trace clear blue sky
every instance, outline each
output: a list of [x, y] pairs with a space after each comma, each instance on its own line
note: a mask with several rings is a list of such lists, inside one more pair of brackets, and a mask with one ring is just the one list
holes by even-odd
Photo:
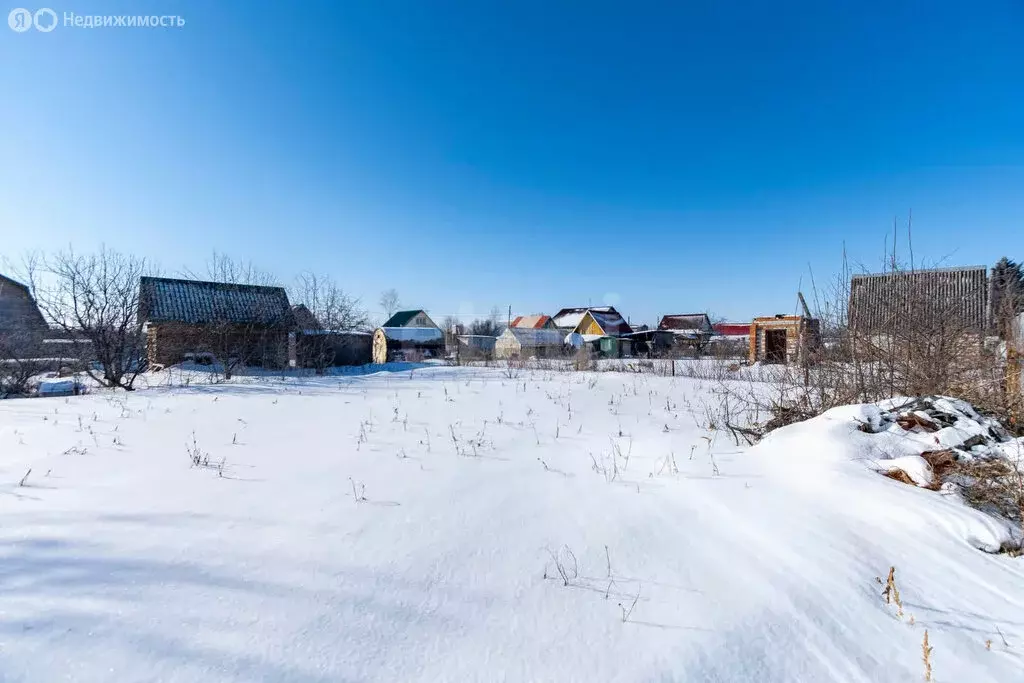
[[167, 271], [199, 267], [214, 248], [290, 278], [303, 269], [329, 273], [373, 310], [383, 288], [395, 287], [405, 304], [437, 314], [485, 312], [495, 304], [523, 314], [609, 301], [636, 323], [663, 313], [708, 310], [733, 319], [794, 310], [796, 289], [811, 267], [819, 284], [839, 269], [844, 240], [852, 260], [877, 265], [895, 214], [914, 211], [915, 257], [945, 264], [990, 264], [1003, 255], [1024, 259], [1024, 2], [1017, 0], [902, 2], [539, 2], [341, 1], [329, 3], [53, 0], [57, 14], [178, 14], [187, 20], [183, 29], [59, 27], [51, 33], [0, 31], [0, 249], [4, 255], [71, 244], [83, 251], [103, 243], [157, 259]]

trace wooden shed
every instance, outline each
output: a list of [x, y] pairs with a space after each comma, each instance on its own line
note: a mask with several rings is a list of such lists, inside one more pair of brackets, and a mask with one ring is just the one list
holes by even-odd
[[659, 330], [670, 332], [674, 338], [674, 345], [681, 348], [693, 349], [699, 352], [704, 349], [715, 334], [715, 332], [709, 317], [706, 313], [695, 313], [691, 314], [673, 314], [663, 316], [658, 325]]
[[749, 357], [750, 362], [781, 363], [806, 363], [810, 361], [810, 355], [821, 347], [820, 322], [816, 319], [798, 315], [775, 315], [775, 316], [755, 318], [750, 326]]
[[558, 357], [564, 354], [564, 335], [560, 330], [548, 328], [523, 328], [509, 327], [495, 340], [495, 358], [545, 358]]
[[158, 365], [168, 365], [180, 362], [190, 355], [211, 354], [220, 361], [229, 357], [239, 359], [246, 365], [280, 368], [288, 365], [295, 320], [286, 292], [283, 288], [164, 278], [142, 277], [140, 283], [139, 319], [146, 337], [148, 362]]

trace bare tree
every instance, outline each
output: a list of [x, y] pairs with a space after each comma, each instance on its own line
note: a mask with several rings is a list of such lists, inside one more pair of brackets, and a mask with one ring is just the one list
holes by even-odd
[[381, 295], [379, 301], [381, 308], [385, 313], [387, 318], [391, 318], [398, 309], [401, 304], [397, 290], [392, 288], [384, 291]]
[[313, 366], [319, 375], [334, 363], [339, 350], [344, 350], [347, 338], [339, 333], [365, 329], [368, 325], [367, 313], [362, 307], [359, 299], [346, 294], [329, 276], [321, 276], [311, 273], [301, 274], [292, 293], [293, 300], [303, 303], [313, 316], [317, 324], [317, 330], [300, 330], [303, 360]]
[[281, 286], [278, 278], [273, 274], [257, 267], [250, 261], [244, 261], [236, 260], [222, 252], [213, 251], [203, 270], [195, 271], [185, 268], [182, 275], [190, 279], [232, 284], [266, 286]]
[[498, 326], [493, 319], [489, 318], [475, 320], [470, 324], [469, 333], [473, 335], [488, 336], [498, 336], [500, 333]]
[[56, 254], [46, 260], [36, 257], [27, 261], [30, 284], [38, 305], [50, 322], [62, 330], [77, 357], [83, 361], [86, 374], [104, 386], [132, 390], [136, 378], [146, 367], [145, 340], [139, 328], [140, 277], [150, 273], [150, 266], [145, 260], [104, 248], [97, 253], [86, 255], [76, 253], [70, 249]]

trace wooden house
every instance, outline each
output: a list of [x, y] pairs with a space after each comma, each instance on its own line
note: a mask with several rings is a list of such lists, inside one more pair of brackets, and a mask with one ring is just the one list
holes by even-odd
[[374, 332], [372, 346], [373, 363], [384, 363], [395, 360], [417, 360], [442, 356], [445, 351], [445, 334], [430, 318], [424, 310], [407, 310], [396, 313]]
[[552, 319], [555, 326], [565, 334], [574, 333], [593, 338], [605, 336], [620, 337], [626, 336], [632, 333], [632, 329], [624, 318], [613, 306], [574, 308], [561, 309]]
[[6, 276], [0, 275], [0, 335], [24, 337], [44, 336], [48, 329], [45, 320], [27, 286]]
[[229, 358], [240, 360], [245, 365], [278, 368], [288, 365], [295, 318], [284, 288], [152, 277], [142, 277], [140, 283], [139, 320], [146, 338], [147, 356], [150, 364], [162, 366], [178, 363], [187, 358], [210, 356], [219, 361]]
[[567, 308], [558, 311], [552, 318], [556, 328], [562, 332], [573, 346], [584, 344], [589, 345], [594, 352], [604, 357], [618, 357], [632, 355], [632, 336], [634, 331], [620, 313], [612, 306]]
[[694, 313], [692, 314], [673, 314], [663, 316], [658, 325], [659, 330], [671, 332], [675, 340], [675, 346], [701, 350], [706, 346], [715, 333], [709, 317], [706, 313]]
[[548, 328], [532, 328], [508, 327], [495, 341], [495, 357], [505, 359], [546, 358], [561, 357], [565, 352], [564, 336], [560, 330]]

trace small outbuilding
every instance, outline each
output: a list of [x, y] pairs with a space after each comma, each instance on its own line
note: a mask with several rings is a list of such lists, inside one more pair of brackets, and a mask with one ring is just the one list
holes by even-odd
[[674, 335], [668, 330], [655, 330], [647, 329], [635, 331], [629, 338], [632, 342], [632, 351], [635, 355], [653, 357], [666, 357], [671, 355], [676, 340]]
[[750, 362], [778, 363], [783, 364], [794, 363], [805, 364], [811, 362], [811, 355], [821, 347], [820, 321], [806, 316], [780, 315], [755, 318], [750, 326], [749, 357]]
[[675, 314], [663, 316], [657, 329], [672, 333], [677, 347], [693, 349], [699, 352], [705, 348], [715, 333], [709, 317], [706, 313], [696, 313], [692, 314]]
[[565, 335], [557, 329], [545, 328], [536, 329], [509, 327], [495, 340], [495, 357], [500, 358], [550, 358], [564, 355], [565, 348], [564, 339]]
[[460, 359], [465, 360], [471, 360], [476, 359], [485, 360], [492, 359], [495, 353], [496, 337], [488, 335], [456, 335], [457, 345], [456, 349]]

